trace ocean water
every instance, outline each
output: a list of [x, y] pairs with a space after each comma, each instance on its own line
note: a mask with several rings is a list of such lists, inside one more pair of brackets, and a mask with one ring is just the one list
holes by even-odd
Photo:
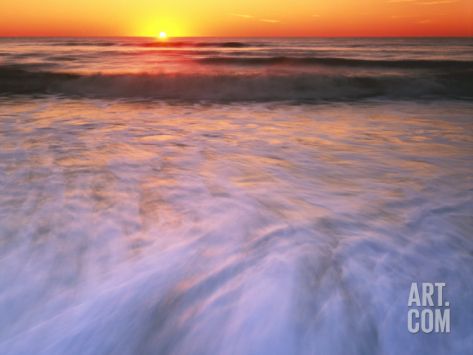
[[39, 39], [35, 38], [13, 39], [0, 39], [0, 93], [19, 94], [49, 94], [95, 98], [152, 98], [156, 99], [230, 101], [269, 101], [290, 100], [299, 102], [325, 100], [359, 99], [373, 97], [403, 99], [446, 97], [472, 100], [473, 95], [473, 38], [450, 39], [440, 38], [418, 39], [255, 39], [189, 38], [160, 41], [147, 38], [102, 38], [95, 39], [51, 38]]
[[[473, 41], [469, 39], [230, 39], [213, 38], [173, 39], [163, 42], [142, 38], [0, 38], [0, 354], [335, 354], [469, 354], [473, 348]], [[451, 333], [409, 334], [407, 327], [408, 299], [411, 282], [446, 282], [444, 296], [450, 302]]]

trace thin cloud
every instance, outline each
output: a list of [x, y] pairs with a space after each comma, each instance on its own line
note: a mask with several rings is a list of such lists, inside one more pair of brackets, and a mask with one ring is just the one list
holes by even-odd
[[244, 14], [239, 14], [234, 13], [230, 14], [230, 15], [242, 18], [249, 19], [253, 18], [253, 16], [252, 15]]
[[419, 24], [428, 24], [432, 22], [432, 19], [424, 19], [417, 22]]
[[322, 16], [319, 14], [313, 14], [312, 17], [317, 18]]
[[277, 23], [281, 22], [280, 20], [272, 19], [260, 19], [261, 22], [272, 23]]
[[402, 3], [418, 5], [434, 5], [449, 4], [454, 3], [459, 1], [457, 0], [433, 0], [429, 1], [409, 0], [389, 0], [386, 2], [391, 3]]
[[236, 13], [230, 13], [229, 15], [237, 17], [244, 19], [252, 20], [257, 21], [268, 23], [278, 23], [282, 21], [276, 19], [260, 18], [255, 18], [253, 15]]
[[394, 19], [404, 19], [413, 18], [417, 18], [420, 16], [412, 15], [391, 15], [391, 18]]
[[438, 0], [436, 1], [432, 1], [422, 2], [419, 4], [426, 5], [434, 5], [449, 4], [457, 2], [459, 0]]

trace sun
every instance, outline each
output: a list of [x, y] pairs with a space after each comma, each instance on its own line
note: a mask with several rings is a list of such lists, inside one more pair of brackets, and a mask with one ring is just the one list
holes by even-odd
[[162, 40], [164, 40], [168, 38], [167, 34], [165, 34], [167, 33], [162, 31], [160, 32], [159, 33], [157, 37]]

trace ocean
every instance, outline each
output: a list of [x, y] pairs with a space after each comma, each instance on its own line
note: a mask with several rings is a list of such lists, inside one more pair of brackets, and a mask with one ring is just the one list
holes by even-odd
[[[473, 348], [473, 39], [469, 38], [179, 38], [162, 41], [146, 38], [0, 38], [0, 354], [285, 354], [372, 355], [383, 354], [468, 354]], [[451, 333], [408, 332], [408, 299], [412, 282], [445, 282], [444, 296], [449, 302]]]
[[174, 100], [229, 101], [276, 101], [287, 100], [300, 103], [324, 100], [356, 100], [373, 97], [400, 99], [443, 98], [473, 99], [473, 40], [469, 38], [450, 39], [440, 38], [416, 39], [279, 39], [257, 39], [187, 38], [162, 41], [145, 38], [81, 38], [39, 38], [0, 39], [1, 76], [0, 93], [72, 96], [92, 98], [146, 98]]

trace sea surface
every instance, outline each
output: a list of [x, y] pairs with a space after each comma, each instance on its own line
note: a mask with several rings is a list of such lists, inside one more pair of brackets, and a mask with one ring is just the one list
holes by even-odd
[[[330, 355], [469, 354], [473, 348], [473, 42], [471, 38], [382, 39], [258, 38], [180, 38], [163, 41], [147, 38], [1, 38], [0, 43], [0, 354], [82, 354], [272, 355], [313, 354]], [[444, 298], [450, 302], [451, 333], [410, 334], [407, 327], [408, 297], [412, 282], [445, 282]]]
[[307, 102], [378, 97], [404, 99], [443, 97], [465, 99], [473, 99], [473, 38], [382, 39], [333, 39], [293, 38], [289, 39], [189, 38], [171, 39], [163, 41], [147, 38], [29, 38], [17, 39], [2, 38], [0, 42], [0, 93], [19, 94], [49, 94], [95, 98], [145, 98], [181, 100], [262, 101], [290, 100], [298, 102]]

